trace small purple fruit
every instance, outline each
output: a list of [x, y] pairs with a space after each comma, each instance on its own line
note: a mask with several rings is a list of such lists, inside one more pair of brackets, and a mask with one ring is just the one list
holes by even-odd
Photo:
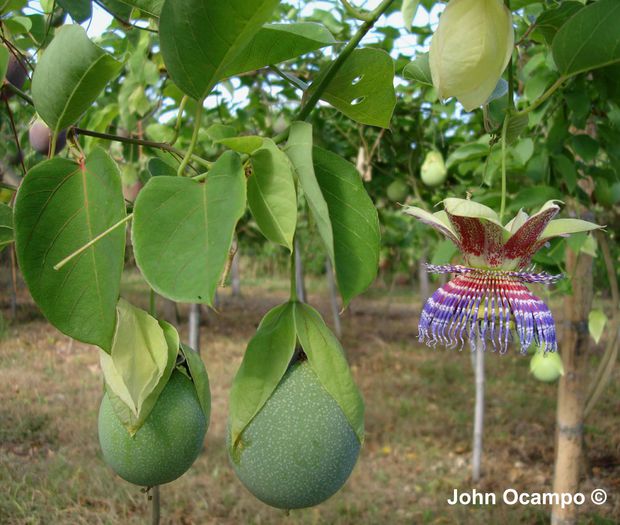
[[[13, 54], [10, 54], [5, 78], [7, 82], [19, 89], [22, 89], [25, 83], [27, 76], [26, 64], [21, 60], [16, 58]], [[10, 98], [15, 94], [9, 89], [3, 89], [3, 93], [6, 98]]]
[[[29, 132], [29, 140], [33, 149], [43, 155], [48, 155], [51, 145], [52, 133], [49, 127], [42, 120], [36, 120], [31, 126]], [[66, 145], [66, 130], [62, 130], [58, 135], [56, 145], [55, 154], [59, 153]]]

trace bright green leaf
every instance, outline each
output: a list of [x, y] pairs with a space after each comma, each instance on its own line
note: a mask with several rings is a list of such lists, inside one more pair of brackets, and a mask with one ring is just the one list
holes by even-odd
[[6, 74], [10, 57], [8, 49], [4, 45], [0, 45], [0, 83], [1, 85], [4, 81]]
[[553, 57], [558, 68], [563, 75], [571, 75], [609, 65], [620, 61], [620, 3], [616, 0], [600, 0], [586, 6], [575, 14], [560, 28], [555, 37], [552, 45]]
[[291, 250], [297, 222], [297, 197], [291, 164], [287, 156], [270, 139], [265, 139], [263, 147], [257, 150], [251, 158], [253, 171], [247, 182], [249, 207], [261, 231], [267, 239], [284, 246]]
[[234, 379], [231, 390], [230, 397], [229, 419], [232, 439], [230, 446], [235, 449], [239, 437], [245, 428], [258, 413], [278, 385], [288, 367], [294, 353], [296, 344], [296, 335], [294, 313], [294, 303], [286, 303], [271, 310], [262, 320], [255, 335], [249, 342], [241, 365]]
[[342, 348], [338, 340], [326, 325], [318, 312], [306, 304], [295, 303], [295, 325], [300, 343], [311, 367], [316, 374], [323, 386], [339, 405], [357, 437], [362, 443], [364, 435], [364, 405], [362, 397], [354, 381]]
[[186, 360], [190, 375], [194, 385], [203, 413], [204, 413], [207, 427], [209, 423], [211, 410], [211, 397], [209, 380], [206, 368], [200, 356], [196, 351], [181, 343], [181, 350]]
[[228, 148], [240, 153], [252, 155], [253, 153], [263, 145], [263, 138], [259, 136], [250, 135], [252, 136], [243, 136], [218, 139], [215, 142], [223, 145]]
[[597, 345], [601, 338], [608, 320], [606, 314], [601, 310], [593, 310], [589, 312], [588, 322], [588, 326], [590, 334], [594, 340]]
[[[363, 124], [388, 128], [396, 102], [396, 98], [393, 85], [394, 73], [394, 61], [387, 52], [374, 48], [362, 48], [354, 51], [345, 62], [328, 85], [321, 98], [328, 102], [351, 119]], [[315, 81], [309, 89], [311, 94], [325, 74], [325, 70]]]
[[144, 12], [154, 16], [159, 17], [162, 7], [164, 3], [164, 0], [120, 0], [124, 3], [128, 5], [139, 9]]
[[602, 228], [602, 226], [580, 219], [558, 219], [550, 221], [540, 237], [540, 240], [548, 239], [559, 236], [563, 236], [596, 230]]
[[254, 36], [270, 18], [279, 1], [275, 0], [232, 0], [224, 2], [206, 2], [202, 0], [166, 0], [161, 10], [159, 31], [162, 53], [169, 75], [182, 91], [198, 100], [208, 95], [218, 81], [225, 77], [228, 65], [242, 52]]
[[245, 178], [239, 156], [232, 152], [226, 152], [218, 159], [209, 172], [204, 184], [182, 177], [152, 177], [139, 194], [134, 207], [133, 227], [132, 231], [136, 261], [148, 284], [160, 294], [176, 301], [211, 304], [228, 257], [236, 224], [245, 211]]
[[120, 226], [57, 271], [53, 266], [123, 219], [126, 215], [118, 166], [102, 149], [96, 149], [87, 158], [83, 167], [67, 159], [56, 158], [39, 164], [28, 172], [18, 191], [15, 206], [16, 249], [19, 265], [34, 300], [48, 320], [61, 331], [78, 340], [99, 346], [109, 352], [113, 338], [122, 269], [124, 261], [125, 229]]
[[403, 0], [401, 10], [405, 28], [410, 30], [420, 3], [420, 0]]
[[312, 125], [304, 122], [295, 122], [291, 124], [286, 152], [297, 174], [298, 179], [307, 201], [328, 255], [331, 260], [335, 262], [333, 232], [327, 204], [317, 181], [312, 158], [313, 148]]
[[321, 48], [332, 45], [336, 42], [330, 32], [323, 26], [317, 23], [307, 22], [300, 23], [276, 24], [267, 24], [259, 30], [241, 53], [227, 65], [224, 76], [228, 77], [262, 68], [271, 64], [277, 64]]
[[334, 153], [315, 147], [313, 151], [313, 158], [316, 176], [329, 209], [330, 219], [333, 227], [335, 266], [338, 285], [345, 308], [352, 298], [366, 290], [376, 277], [378, 267], [380, 244], [380, 232], [377, 212], [364, 187], [357, 169], [350, 163]]
[[0, 203], [0, 251], [9, 244], [13, 242], [14, 238], [13, 215], [13, 211], [8, 205], [4, 203]]
[[123, 65], [90, 41], [83, 27], [76, 25], [69, 25], [60, 28], [38, 63], [33, 76], [32, 85], [32, 95], [37, 112], [52, 130], [57, 132], [75, 123], [92, 104], [110, 80], [117, 76]]
[[429, 53], [424, 53], [419, 55], [403, 69], [403, 74], [404, 78], [416, 81], [424, 85], [433, 86], [429, 61]]

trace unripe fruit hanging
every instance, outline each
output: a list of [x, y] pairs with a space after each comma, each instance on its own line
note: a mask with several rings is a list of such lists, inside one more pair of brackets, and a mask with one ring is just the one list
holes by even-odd
[[548, 352], [538, 351], [532, 358], [530, 364], [530, 370], [535, 378], [543, 382], [555, 382], [564, 372], [563, 365], [560, 354], [557, 352]]
[[421, 177], [422, 181], [426, 186], [433, 187], [442, 184], [445, 180], [447, 175], [447, 171], [442, 154], [437, 151], [429, 151], [427, 154], [421, 168]]

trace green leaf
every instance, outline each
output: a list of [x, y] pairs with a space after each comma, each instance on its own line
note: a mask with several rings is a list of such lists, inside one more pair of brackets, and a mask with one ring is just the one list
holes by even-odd
[[316, 177], [329, 209], [330, 219], [333, 227], [335, 266], [338, 285], [345, 308], [352, 298], [366, 290], [376, 277], [379, 259], [380, 241], [380, 230], [377, 212], [365, 189], [355, 166], [334, 153], [316, 147], [312, 150]]
[[[345, 62], [328, 85], [321, 98], [352, 119], [363, 124], [388, 128], [396, 102], [396, 98], [393, 85], [394, 73], [394, 61], [387, 52], [374, 48], [362, 48], [354, 51]], [[311, 94], [325, 74], [325, 70], [318, 77], [309, 89]]]
[[586, 162], [590, 162], [594, 160], [599, 150], [599, 143], [594, 139], [588, 135], [584, 134], [580, 134], [571, 136], [571, 143], [576, 154]]
[[254, 36], [270, 18], [279, 1], [275, 0], [233, 0], [226, 2], [206, 2], [202, 0], [166, 0], [161, 11], [159, 29], [162, 55], [169, 74], [178, 87], [187, 94], [199, 100], [207, 96], [218, 81], [225, 77], [228, 65], [244, 50]]
[[[115, 103], [109, 104], [94, 113], [88, 123], [87, 129], [101, 133], [107, 132], [111, 124], [119, 116], [119, 106]], [[84, 148], [89, 153], [97, 144], [104, 143], [103, 139], [99, 139], [89, 136], [83, 136]]]
[[411, 27], [420, 3], [420, 0], [403, 0], [401, 10], [404, 23], [404, 27], [409, 30]]
[[13, 212], [13, 210], [6, 203], [0, 203], [0, 251], [14, 241]]
[[203, 412], [205, 417], [207, 429], [209, 424], [211, 409], [211, 397], [209, 380], [206, 368], [200, 356], [196, 351], [181, 343], [181, 350], [186, 360], [190, 375], [192, 380]]
[[163, 296], [176, 301], [211, 304], [220, 278], [228, 257], [236, 224], [245, 211], [245, 178], [239, 156], [232, 152], [226, 152], [218, 159], [209, 172], [205, 184], [181, 177], [152, 177], [140, 192], [134, 206], [134, 215], [132, 231], [136, 261], [143, 275], [151, 287]]
[[155, 17], [159, 17], [162, 7], [164, 3], [164, 0], [120, 0], [124, 3], [128, 5], [139, 9], [142, 11]]
[[8, 67], [9, 59], [10, 57], [8, 49], [4, 45], [0, 45], [0, 83], [1, 85], [4, 81]]
[[32, 79], [32, 95], [37, 112], [46, 123], [56, 133], [76, 122], [85, 111], [89, 109], [109, 81], [116, 77], [123, 65], [90, 41], [83, 27], [76, 25], [68, 25], [60, 28], [38, 63]]
[[506, 141], [508, 145], [512, 145], [520, 136], [527, 127], [528, 125], [528, 117], [527, 113], [522, 115], [510, 115], [506, 131]]
[[177, 175], [176, 170], [169, 164], [163, 160], [159, 158], [151, 158], [148, 163], [148, 170], [152, 177], [161, 176], [173, 176], [173, 177]]
[[594, 340], [597, 345], [601, 338], [608, 320], [606, 314], [601, 310], [593, 310], [589, 312], [588, 322], [588, 326], [590, 334]]
[[179, 338], [176, 329], [171, 325], [163, 321], [159, 322], [147, 313], [120, 298], [117, 308], [117, 322], [115, 334], [110, 354], [100, 351], [100, 360], [108, 393], [112, 394], [111, 399], [115, 412], [130, 434], [134, 435], [148, 417], [170, 377], [174, 368], [179, 348]]
[[253, 169], [253, 173], [248, 179], [247, 183], [249, 207], [261, 231], [266, 238], [291, 250], [297, 222], [297, 198], [292, 169], [287, 156], [269, 139], [264, 139], [264, 145], [254, 153], [251, 158]]
[[535, 32], [540, 33], [543, 37], [548, 45], [552, 44], [554, 38], [561, 26], [577, 12], [583, 8], [583, 3], [576, 1], [564, 0], [557, 8], [544, 11], [536, 20]]
[[319, 186], [314, 169], [312, 154], [313, 148], [312, 125], [304, 122], [293, 122], [290, 128], [288, 143], [285, 151], [292, 163], [314, 219], [320, 236], [326, 248], [328, 255], [332, 262], [335, 262], [333, 232], [327, 204]]
[[230, 405], [229, 419], [232, 437], [230, 446], [234, 449], [237, 445], [238, 439], [246, 427], [258, 413], [278, 385], [288, 367], [294, 353], [296, 342], [296, 336], [294, 312], [294, 303], [285, 303], [274, 308], [263, 318], [254, 336], [249, 342], [242, 362], [233, 382], [230, 395]]
[[218, 139], [214, 142], [221, 144], [226, 147], [240, 153], [251, 155], [263, 145], [263, 137], [251, 135], [249, 136], [243, 136]]
[[418, 55], [414, 60], [405, 66], [403, 73], [404, 78], [416, 81], [424, 85], [433, 86], [429, 61], [429, 53], [424, 53]]
[[57, 2], [71, 17], [76, 23], [82, 23], [91, 18], [92, 14], [92, 9], [91, 0], [57, 0]]
[[322, 385], [337, 402], [361, 443], [364, 436], [364, 405], [362, 397], [354, 381], [342, 348], [338, 340], [326, 325], [318, 312], [308, 305], [301, 303], [295, 303], [295, 324], [299, 341], [308, 359], [309, 364], [318, 377]]
[[603, 228], [602, 226], [580, 219], [556, 219], [549, 222], [539, 239], [540, 240], [548, 239], [559, 236], [566, 236], [577, 233], [587, 232]]
[[124, 260], [125, 229], [121, 227], [114, 230], [57, 271], [53, 266], [123, 219], [126, 215], [119, 170], [114, 161], [102, 149], [96, 149], [87, 157], [83, 167], [67, 159], [56, 158], [39, 164], [28, 172], [18, 191], [15, 206], [15, 221], [16, 249], [19, 265], [33, 298], [43, 313], [56, 328], [75, 339], [100, 346], [104, 351], [110, 351], [116, 317], [116, 309]]
[[490, 148], [488, 144], [474, 143], [473, 143], [460, 146], [449, 155], [446, 161], [446, 167], [449, 168], [459, 163], [470, 160], [477, 159], [487, 156], [490, 152]]
[[600, 0], [586, 6], [571, 17], [559, 30], [554, 38], [552, 46], [553, 58], [560, 72], [564, 75], [573, 75], [593, 69], [606, 66], [620, 61], [620, 3], [616, 0]]
[[308, 22], [300, 23], [276, 24], [267, 24], [259, 30], [241, 53], [227, 65], [224, 76], [228, 77], [262, 68], [271, 64], [276, 64], [337, 43], [331, 34], [322, 24]]

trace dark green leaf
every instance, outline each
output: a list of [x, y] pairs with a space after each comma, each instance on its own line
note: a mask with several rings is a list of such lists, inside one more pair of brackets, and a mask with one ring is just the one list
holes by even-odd
[[263, 145], [263, 138], [259, 136], [252, 135], [248, 136], [243, 136], [218, 139], [215, 142], [223, 145], [228, 148], [238, 152], [251, 155], [252, 154]]
[[226, 76], [227, 67], [244, 49], [259, 30], [270, 18], [279, 0], [232, 0], [225, 2], [206, 2], [202, 0], [166, 0], [162, 8], [160, 19], [160, 37], [162, 54], [169, 74], [178, 87], [187, 94], [200, 100], [210, 93], [217, 82]]
[[16, 249], [19, 265], [34, 300], [51, 323], [64, 333], [78, 340], [97, 345], [110, 352], [116, 318], [116, 308], [124, 259], [125, 228], [117, 228], [56, 272], [53, 266], [123, 219], [126, 213], [118, 168], [112, 159], [102, 150], [96, 149], [87, 157], [84, 167], [65, 159], [56, 158], [39, 164], [29, 171], [18, 191], [15, 206]]
[[[363, 124], [388, 128], [396, 102], [396, 98], [393, 85], [394, 73], [394, 61], [387, 52], [374, 48], [361, 48], [353, 52], [338, 71], [322, 95], [322, 99], [328, 102], [351, 119]], [[310, 88], [310, 92], [314, 91], [325, 71], [315, 81]]]
[[258, 31], [243, 51], [231, 62], [227, 66], [224, 76], [228, 77], [249, 71], [253, 71], [272, 64], [276, 64], [333, 44], [335, 40], [329, 31], [323, 26], [316, 23], [305, 22], [301, 23], [277, 24], [267, 24]]
[[153, 177], [158, 176], [176, 176], [177, 174], [175, 169], [169, 164], [163, 160], [159, 158], [151, 158], [148, 163], [148, 170]]
[[226, 152], [218, 159], [209, 172], [205, 183], [200, 183], [184, 177], [152, 177], [139, 194], [134, 207], [133, 237], [136, 262], [150, 286], [163, 296], [178, 301], [211, 304], [220, 278], [228, 257], [236, 224], [245, 211], [245, 178], [239, 156], [232, 152]]
[[520, 136], [527, 127], [528, 123], [528, 114], [522, 115], [511, 115], [507, 126], [506, 135], [506, 141], [508, 145], [513, 144]]
[[248, 191], [248, 203], [254, 217], [262, 233], [271, 241], [282, 245], [291, 250], [297, 222], [297, 200], [292, 168], [287, 156], [270, 139], [265, 139], [264, 145], [253, 154], [252, 158], [253, 174], [248, 179], [247, 185]]
[[120, 0], [129, 6], [137, 8], [144, 12], [157, 17], [160, 15], [161, 10], [165, 0]]
[[600, 0], [586, 6], [569, 19], [557, 32], [552, 45], [553, 57], [558, 68], [563, 75], [571, 75], [612, 64], [620, 60], [620, 3], [616, 0]]
[[203, 413], [204, 412], [207, 428], [209, 424], [211, 409], [211, 397], [209, 380], [206, 368], [200, 356], [196, 351], [181, 343], [181, 350], [186, 360], [190, 375], [194, 385]]
[[335, 262], [333, 233], [328, 207], [315, 175], [312, 154], [313, 149], [312, 126], [304, 122], [295, 122], [291, 125], [286, 153], [290, 158], [318, 229], [330, 259]]
[[295, 325], [300, 343], [308, 359], [309, 364], [318, 377], [322, 385], [338, 404], [361, 443], [364, 435], [364, 406], [362, 397], [354, 381], [342, 348], [338, 340], [326, 325], [318, 312], [306, 304], [300, 303], [295, 303]]
[[586, 162], [594, 161], [599, 149], [599, 143], [591, 137], [584, 134], [574, 135], [571, 140], [574, 152]]
[[583, 3], [578, 1], [564, 0], [557, 8], [544, 11], [536, 20], [536, 26], [535, 31], [541, 34], [548, 45], [551, 45], [554, 38], [561, 26], [578, 11], [584, 7]]
[[234, 449], [242, 432], [260, 410], [278, 385], [288, 367], [294, 353], [296, 342], [296, 335], [294, 313], [294, 303], [286, 303], [271, 310], [261, 322], [256, 333], [248, 345], [241, 365], [233, 381], [230, 396], [230, 413], [229, 418], [232, 438], [230, 446]]
[[92, 14], [92, 9], [91, 0], [57, 0], [57, 2], [72, 18], [76, 22], [81, 23], [91, 18]]
[[13, 211], [8, 205], [4, 203], [0, 203], [0, 252], [5, 247], [14, 241], [13, 215]]
[[344, 307], [348, 305], [352, 298], [366, 290], [376, 276], [379, 261], [380, 239], [380, 232], [377, 212], [363, 185], [359, 174], [353, 165], [334, 153], [315, 147], [313, 153], [315, 173], [328, 207], [333, 230], [335, 263], [338, 286], [343, 299]]
[[75, 123], [92, 104], [109, 81], [113, 79], [120, 71], [122, 64], [90, 41], [84, 29], [76, 24], [61, 27], [38, 63], [33, 76], [32, 85], [32, 95], [37, 112], [52, 130], [57, 132]]
[[4, 82], [8, 66], [9, 60], [9, 51], [4, 45], [0, 45], [0, 84]]
[[429, 62], [429, 53], [424, 53], [419, 55], [403, 69], [403, 74], [404, 78], [416, 81], [422, 84], [430, 86], [433, 86]]

